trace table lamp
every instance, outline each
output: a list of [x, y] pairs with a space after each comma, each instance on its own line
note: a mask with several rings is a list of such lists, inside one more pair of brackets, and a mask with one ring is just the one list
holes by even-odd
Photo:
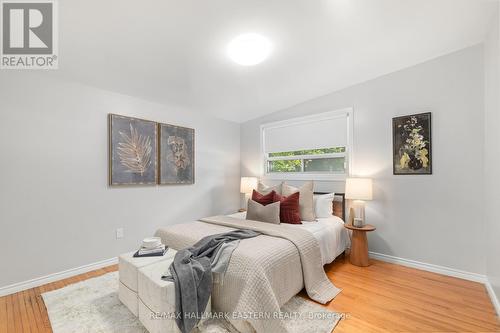
[[347, 178], [346, 181], [345, 198], [354, 200], [353, 205], [355, 209], [351, 208], [350, 215], [350, 220], [352, 224], [356, 227], [360, 227], [364, 226], [365, 222], [365, 200], [372, 200], [372, 179], [366, 178]]
[[255, 177], [241, 177], [240, 188], [240, 193], [246, 194], [245, 195], [244, 201], [245, 199], [244, 208], [242, 209], [245, 209], [248, 201], [248, 199], [253, 190], [257, 188], [258, 183], [258, 179]]

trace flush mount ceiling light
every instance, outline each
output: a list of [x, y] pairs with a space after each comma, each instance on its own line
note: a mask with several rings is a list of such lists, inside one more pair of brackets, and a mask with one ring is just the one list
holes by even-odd
[[252, 33], [247, 33], [239, 36], [233, 39], [227, 46], [227, 54], [229, 58], [239, 65], [248, 66], [252, 66], [262, 62], [268, 57], [271, 52], [272, 48], [271, 42], [263, 36]]

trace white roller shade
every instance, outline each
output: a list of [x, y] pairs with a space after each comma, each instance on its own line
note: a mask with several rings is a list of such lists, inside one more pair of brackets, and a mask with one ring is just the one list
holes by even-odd
[[284, 123], [263, 125], [263, 147], [265, 153], [292, 151], [308, 149], [325, 148], [347, 146], [348, 140], [348, 127], [347, 114], [343, 114], [325, 118], [311, 119], [292, 121], [288, 124]]

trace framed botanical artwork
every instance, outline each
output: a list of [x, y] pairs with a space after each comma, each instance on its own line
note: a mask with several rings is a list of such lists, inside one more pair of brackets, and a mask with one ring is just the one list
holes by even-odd
[[393, 118], [393, 175], [419, 175], [432, 174], [432, 148], [431, 125], [431, 112], [417, 114]]
[[195, 178], [195, 154], [194, 156], [195, 142], [194, 129], [166, 124], [158, 124], [159, 132], [159, 184], [194, 184]]
[[158, 127], [156, 122], [141, 119], [110, 114], [108, 119], [109, 129], [109, 185], [145, 185], [157, 183], [157, 145], [158, 138], [157, 131]]

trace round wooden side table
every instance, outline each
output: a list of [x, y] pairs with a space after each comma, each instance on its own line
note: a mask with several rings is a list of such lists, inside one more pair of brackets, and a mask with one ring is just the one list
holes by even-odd
[[356, 227], [350, 224], [344, 224], [345, 228], [352, 230], [352, 235], [350, 256], [350, 260], [351, 264], [358, 266], [364, 267], [369, 266], [368, 245], [366, 233], [377, 229], [372, 225], [367, 224], [362, 227]]

